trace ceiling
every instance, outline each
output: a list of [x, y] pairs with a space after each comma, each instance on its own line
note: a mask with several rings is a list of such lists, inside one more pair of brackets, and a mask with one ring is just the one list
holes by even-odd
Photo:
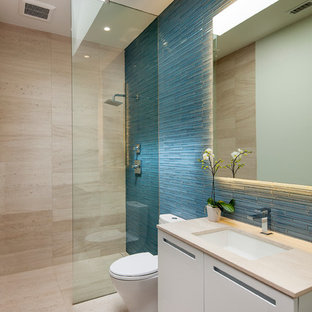
[[[103, 5], [93, 22], [84, 38], [84, 40], [101, 44], [112, 47], [124, 49], [157, 17], [155, 15], [147, 13], [121, 5], [113, 3], [109, 5]], [[110, 26], [111, 31], [104, 31], [104, 27]]]
[[[0, 0], [0, 21], [6, 23], [13, 24], [24, 27], [57, 34], [66, 36], [70, 36], [71, 22], [71, 0], [41, 0], [42, 2], [54, 5], [56, 8], [50, 22], [36, 20], [29, 17], [23, 16], [18, 13], [19, 0]], [[155, 1], [147, 0], [115, 0], [114, 2], [156, 15], [158, 15], [174, 0], [159, 0]], [[84, 0], [86, 3], [91, 1], [96, 2], [101, 0]]]
[[159, 16], [162, 13], [164, 9], [168, 7], [174, 0], [113, 0], [113, 2], [121, 4], [130, 7], [149, 13]]
[[71, 22], [70, 13], [70, 0], [43, 0], [42, 2], [50, 4], [56, 7], [50, 22], [42, 21], [27, 17], [19, 14], [18, 10], [19, 6], [19, 0], [0, 0], [0, 21], [6, 23], [12, 24], [24, 27], [57, 34], [66, 36], [70, 36], [70, 27], [71, 29], [70, 20]]
[[219, 59], [262, 38], [267, 36], [272, 33], [312, 15], [312, 6], [294, 15], [289, 13], [290, 10], [306, 1], [304, 0], [279, 0], [279, 1], [230, 30], [222, 35], [217, 37], [217, 54], [215, 55], [215, 59]]

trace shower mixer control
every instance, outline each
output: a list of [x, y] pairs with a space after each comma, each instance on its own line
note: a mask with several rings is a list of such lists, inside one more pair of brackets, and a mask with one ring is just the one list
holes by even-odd
[[134, 165], [132, 165], [133, 170], [134, 168], [134, 172], [136, 175], [140, 175], [141, 173], [141, 160], [135, 160], [134, 163]]
[[134, 148], [133, 146], [133, 150], [137, 153], [135, 154], [140, 154], [141, 150], [141, 144], [136, 144]]

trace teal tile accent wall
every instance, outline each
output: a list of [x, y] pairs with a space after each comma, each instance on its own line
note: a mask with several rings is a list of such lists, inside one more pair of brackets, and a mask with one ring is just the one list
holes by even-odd
[[[202, 172], [198, 161], [204, 148], [212, 145], [212, 67], [211, 24], [213, 15], [228, 2], [224, 0], [176, 0], [126, 50], [126, 80], [129, 97], [134, 96], [138, 93], [143, 95], [137, 103], [133, 98], [128, 98], [127, 117], [128, 142], [127, 151], [129, 156], [127, 160], [127, 233], [138, 233], [141, 240], [133, 243], [131, 235], [127, 235], [127, 249], [129, 253], [148, 250], [157, 253], [156, 226], [158, 219], [158, 204], [160, 213], [172, 213], [187, 219], [205, 216], [204, 207], [210, 192], [210, 178]], [[259, 222], [253, 222], [247, 219], [247, 215], [253, 212], [256, 208], [271, 207], [272, 215], [271, 225], [273, 230], [306, 240], [312, 241], [312, 191], [283, 185], [242, 182], [218, 181], [217, 186], [217, 198], [227, 201], [234, 197], [236, 201], [236, 213], [228, 217], [247, 223], [251, 223], [260, 226]], [[139, 158], [143, 159], [143, 176], [135, 178], [130, 167], [134, 158], [131, 148], [136, 143], [142, 143], [142, 154]], [[132, 209], [138, 204], [146, 214], [141, 215], [140, 209]], [[147, 233], [144, 225], [140, 220], [147, 218]]]
[[[159, 209], [158, 192], [159, 188], [158, 175], [159, 171], [158, 162], [158, 74], [157, 43], [158, 29], [157, 18], [144, 32], [125, 49], [125, 63], [126, 85], [127, 94], [126, 115], [127, 156], [126, 177], [126, 210], [127, 252], [130, 254], [148, 251], [154, 254], [157, 254], [157, 231], [156, 226], [158, 222]], [[132, 167], [135, 159], [142, 160], [142, 175], [136, 176]], [[141, 144], [141, 152], [137, 157], [132, 148], [137, 144]]]
[[205, 216], [204, 207], [210, 191], [210, 180], [208, 175], [204, 174], [198, 161], [205, 147], [212, 145], [212, 110], [211, 106], [212, 96], [212, 49], [210, 32], [211, 28], [212, 12], [217, 9], [218, 1], [194, 0], [179, 0], [172, 3], [159, 17], [159, 133], [160, 195], [160, 213], [172, 213], [187, 219]]
[[[175, 0], [159, 17], [159, 137], [159, 192], [160, 213], [172, 213], [187, 219], [200, 217], [204, 216], [203, 208], [210, 193], [210, 179], [202, 173], [197, 159], [201, 157], [203, 147], [212, 146], [212, 112], [211, 108], [212, 86], [212, 66], [211, 23], [213, 15], [228, 1], [188, 0]], [[269, 207], [272, 211], [271, 225], [273, 230], [310, 241], [312, 241], [312, 190], [302, 190], [280, 185], [251, 185], [247, 183], [225, 183], [219, 182], [217, 188], [217, 198], [224, 200], [236, 199], [236, 213], [228, 217], [247, 223], [260, 224], [248, 220], [246, 216], [259, 207]]]

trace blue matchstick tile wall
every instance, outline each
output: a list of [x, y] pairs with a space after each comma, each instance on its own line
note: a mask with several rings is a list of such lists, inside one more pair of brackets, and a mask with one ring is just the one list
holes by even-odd
[[[126, 117], [127, 153], [126, 186], [126, 219], [127, 241], [127, 252], [131, 254], [139, 252], [148, 251], [154, 254], [157, 254], [157, 231], [156, 226], [158, 222], [159, 208], [159, 190], [158, 141], [158, 92], [157, 37], [158, 33], [157, 28], [157, 20], [155, 20], [141, 35], [126, 48], [125, 53], [125, 66], [127, 98]], [[142, 160], [142, 175], [136, 176], [132, 167], [135, 159]], [[141, 144], [141, 153], [136, 155], [132, 148], [137, 144]]]
[[236, 203], [236, 210], [234, 215], [226, 215], [229, 217], [243, 222], [250, 223], [260, 226], [260, 221], [251, 222], [247, 219], [247, 215], [251, 213], [258, 208], [266, 207], [271, 209], [271, 226], [272, 230], [309, 241], [312, 241], [312, 191], [304, 188], [296, 187], [289, 185], [281, 185], [274, 183], [260, 182], [256, 183], [240, 180], [241, 181], [223, 182], [217, 183], [217, 197], [227, 200], [235, 197]]
[[[173, 213], [186, 219], [204, 216], [203, 208], [210, 193], [210, 180], [201, 170], [198, 161], [205, 147], [212, 146], [213, 133], [211, 98], [212, 100], [212, 52], [211, 27], [212, 17], [228, 2], [223, 0], [210, 1], [206, 0], [175, 0], [159, 17], [159, 146], [159, 189], [160, 213]], [[241, 182], [225, 183], [219, 182], [217, 186], [217, 199], [228, 200], [235, 198], [236, 202], [236, 214], [227, 216], [248, 223], [253, 223], [247, 219], [247, 215], [253, 212], [256, 208], [269, 207], [272, 211], [272, 229], [292, 236], [312, 241], [312, 192], [307, 190], [300, 190], [275, 184], [252, 184], [251, 188], [247, 182]], [[257, 221], [253, 224], [259, 225]]]
[[212, 145], [212, 123], [213, 119], [211, 107], [212, 87], [212, 51], [210, 31], [211, 27], [211, 13], [217, 3], [213, 1], [191, 0], [176, 1], [159, 16], [159, 138], [160, 190], [160, 213], [172, 213], [187, 219], [205, 216], [204, 208], [209, 192], [210, 185], [208, 176], [203, 173], [198, 160], [201, 156], [204, 148]]
[[[210, 194], [210, 179], [201, 169], [198, 161], [205, 147], [211, 147], [213, 138], [212, 93], [212, 54], [211, 25], [212, 17], [228, 2], [225, 0], [175, 0], [126, 50], [126, 80], [128, 92], [127, 121], [128, 144], [127, 150], [127, 249], [129, 253], [147, 250], [157, 253], [156, 226], [158, 219], [158, 206], [161, 213], [172, 213], [187, 219], [205, 216], [204, 207]], [[228, 201], [233, 198], [236, 200], [236, 213], [227, 217], [248, 223], [253, 223], [246, 218], [258, 207], [269, 207], [272, 211], [272, 229], [276, 231], [307, 240], [312, 242], [312, 191], [283, 185], [236, 181], [217, 182], [217, 199]], [[130, 167], [134, 159], [132, 148], [137, 143], [142, 143], [142, 153], [138, 158], [143, 160], [143, 176], [135, 178]], [[136, 93], [142, 95], [139, 100], [135, 100]], [[158, 72], [157, 69], [157, 52], [158, 54]], [[140, 237], [137, 242], [134, 237]]]

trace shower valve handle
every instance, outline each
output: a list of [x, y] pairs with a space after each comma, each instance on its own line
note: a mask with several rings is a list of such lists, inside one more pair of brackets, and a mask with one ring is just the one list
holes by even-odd
[[133, 151], [134, 150], [136, 154], [140, 154], [141, 150], [141, 144], [137, 144], [133, 147]]
[[134, 173], [137, 175], [141, 175], [141, 160], [134, 160], [134, 164], [132, 166], [133, 170], [134, 168]]

